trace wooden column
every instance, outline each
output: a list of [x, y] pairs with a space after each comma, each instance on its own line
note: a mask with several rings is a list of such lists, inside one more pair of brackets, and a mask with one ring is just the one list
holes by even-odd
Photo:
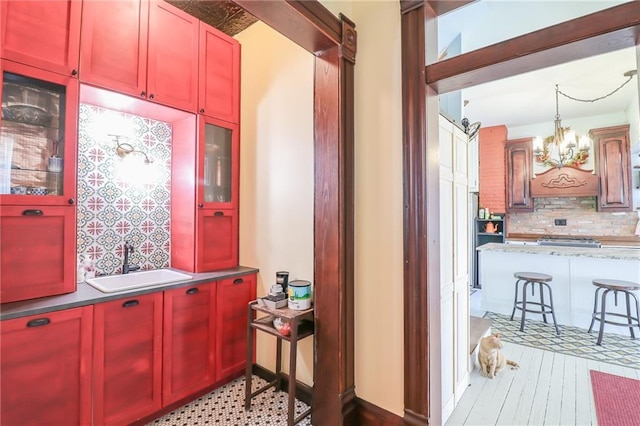
[[439, 172], [438, 103], [437, 94], [425, 84], [426, 42], [435, 45], [435, 13], [425, 2], [401, 0], [402, 79], [404, 178], [404, 308], [405, 313], [404, 334], [405, 343], [404, 360], [404, 422], [410, 425], [441, 424], [441, 389], [440, 353], [437, 349], [440, 338], [439, 234]]
[[354, 286], [353, 255], [354, 243], [353, 172], [354, 166], [353, 97], [356, 36], [353, 24], [342, 15], [342, 44], [318, 54], [315, 63], [315, 93], [314, 97], [315, 123], [315, 222], [315, 283], [314, 287], [316, 338], [314, 374], [315, 384], [313, 403], [313, 422], [317, 425], [332, 425], [355, 424], [354, 355]]

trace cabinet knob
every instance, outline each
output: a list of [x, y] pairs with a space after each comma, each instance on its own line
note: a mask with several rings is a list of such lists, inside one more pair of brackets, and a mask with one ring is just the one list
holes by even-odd
[[29, 210], [24, 210], [22, 213], [22, 215], [27, 216], [43, 216], [43, 211], [38, 209], [27, 209]]
[[224, 216], [224, 212], [220, 211], [216, 211], [214, 214], [214, 216]]
[[70, 205], [74, 205], [75, 204], [75, 200], [72, 198], [71, 197], [68, 201], [69, 206]]
[[154, 94], [150, 94], [149, 97], [149, 99], [154, 99]]
[[129, 300], [123, 303], [122, 306], [124, 308], [131, 307], [139, 305], [139, 301], [134, 299], [135, 300]]
[[79, 72], [75, 69], [73, 69], [71, 73], [72, 76], [76, 76], [78, 73]]
[[242, 278], [238, 278], [234, 280], [233, 283], [234, 284], [240, 284], [244, 282]]
[[144, 91], [142, 91], [140, 95], [141, 97], [145, 97], [146, 96], [146, 92]]
[[189, 294], [195, 294], [199, 292], [198, 288], [191, 288], [189, 289], [184, 293]]
[[198, 204], [199, 209], [200, 208], [203, 208], [204, 207], [202, 203]]
[[203, 108], [202, 109], [201, 108], [199, 112], [201, 113], [204, 113], [205, 111], [205, 109]]
[[46, 318], [39, 318], [31, 320], [27, 323], [27, 327], [35, 327], [47, 325], [50, 323], [50, 319], [45, 317]]

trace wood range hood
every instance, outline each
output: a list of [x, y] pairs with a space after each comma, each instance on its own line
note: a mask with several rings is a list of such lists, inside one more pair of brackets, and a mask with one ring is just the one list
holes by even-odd
[[531, 195], [534, 198], [549, 197], [576, 197], [599, 196], [599, 177], [590, 170], [584, 170], [569, 166], [559, 167], [555, 167], [536, 175], [531, 181]]

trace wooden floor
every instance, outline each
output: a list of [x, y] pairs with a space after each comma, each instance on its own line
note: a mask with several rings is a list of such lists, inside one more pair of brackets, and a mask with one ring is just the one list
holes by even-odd
[[589, 373], [591, 369], [636, 379], [640, 379], [640, 369], [634, 369], [514, 344], [506, 342], [503, 350], [507, 358], [520, 364], [520, 370], [506, 369], [493, 379], [481, 377], [477, 365], [471, 375], [471, 383], [445, 425], [597, 425]]

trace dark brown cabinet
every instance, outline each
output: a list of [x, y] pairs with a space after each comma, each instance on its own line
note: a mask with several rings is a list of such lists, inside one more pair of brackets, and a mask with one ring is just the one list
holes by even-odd
[[507, 141], [505, 146], [506, 152], [506, 168], [507, 172], [506, 181], [506, 206], [507, 212], [530, 212], [534, 210], [533, 199], [531, 193], [532, 159], [532, 139], [529, 138]]
[[590, 135], [593, 140], [596, 153], [597, 168], [600, 185], [600, 193], [597, 204], [598, 211], [614, 212], [631, 211], [633, 207], [631, 188], [631, 169], [629, 135], [629, 125], [625, 125], [590, 130]]

